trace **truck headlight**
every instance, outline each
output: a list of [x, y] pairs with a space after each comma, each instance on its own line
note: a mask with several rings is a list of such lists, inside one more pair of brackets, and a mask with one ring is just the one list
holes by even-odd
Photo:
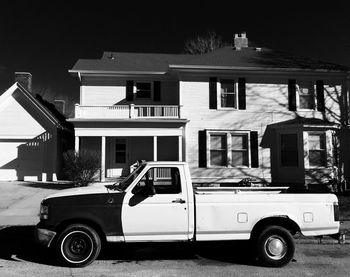
[[48, 205], [46, 205], [42, 203], [41, 202], [40, 211], [40, 219], [48, 219], [49, 212], [49, 208]]

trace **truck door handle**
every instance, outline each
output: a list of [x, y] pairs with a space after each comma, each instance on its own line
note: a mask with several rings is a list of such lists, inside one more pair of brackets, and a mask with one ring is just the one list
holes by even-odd
[[186, 203], [186, 201], [180, 198], [173, 200], [172, 203], [180, 203], [181, 204]]

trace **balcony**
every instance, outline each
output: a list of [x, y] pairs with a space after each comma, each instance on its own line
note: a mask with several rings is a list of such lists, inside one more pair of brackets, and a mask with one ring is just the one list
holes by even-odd
[[99, 106], [83, 106], [76, 104], [75, 107], [75, 118], [79, 118], [110, 119], [117, 119], [140, 118], [180, 118], [180, 106], [176, 105], [136, 105], [132, 104], [128, 105]]

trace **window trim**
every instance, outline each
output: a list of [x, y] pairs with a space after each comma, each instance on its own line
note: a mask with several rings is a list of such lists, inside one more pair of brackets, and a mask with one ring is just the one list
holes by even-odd
[[[323, 169], [328, 167], [328, 160], [331, 146], [328, 143], [329, 136], [326, 131], [304, 131], [304, 140], [305, 150], [304, 148], [305, 153], [306, 153], [304, 162], [305, 164], [305, 168], [308, 169]], [[322, 135], [324, 139], [324, 144], [325, 148], [323, 150], [324, 151], [325, 159], [324, 165], [320, 166], [314, 166], [310, 165], [310, 153], [309, 138], [309, 134], [316, 135]], [[321, 150], [323, 149], [318, 149]]]
[[[206, 133], [207, 144], [206, 155], [207, 155], [206, 160], [206, 167], [209, 168], [251, 168], [251, 153], [250, 130], [207, 130]], [[225, 135], [226, 137], [226, 165], [219, 166], [217, 165], [211, 165], [210, 162], [210, 154], [211, 150], [210, 145], [210, 137], [212, 134], [215, 135]], [[232, 151], [231, 134], [238, 135], [246, 136], [247, 140], [247, 146], [246, 153], [247, 157], [248, 165], [244, 165], [234, 166], [231, 165], [232, 155]]]
[[[153, 98], [153, 96], [154, 86], [152, 81], [143, 81], [139, 80], [141, 81], [134, 81], [134, 88], [133, 88], [135, 96], [135, 99], [142, 100], [152, 100]], [[137, 91], [138, 93], [137, 88], [137, 84], [139, 84], [140, 83], [149, 83], [150, 85], [150, 97], [139, 97]]]

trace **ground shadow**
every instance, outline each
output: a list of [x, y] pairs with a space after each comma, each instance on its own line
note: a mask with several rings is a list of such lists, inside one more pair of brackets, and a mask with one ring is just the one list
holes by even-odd
[[[247, 242], [217, 242], [195, 243], [182, 243], [143, 243], [121, 244], [105, 244], [98, 260], [112, 260], [114, 264], [133, 262], [139, 262], [153, 260], [191, 260], [203, 266], [208, 265], [226, 266], [234, 264], [255, 265], [254, 259], [252, 259], [251, 250]], [[35, 263], [50, 265], [59, 266], [53, 252], [37, 244], [34, 238], [35, 226], [15, 226], [0, 229], [0, 259], [15, 261], [20, 261], [22, 260]]]

